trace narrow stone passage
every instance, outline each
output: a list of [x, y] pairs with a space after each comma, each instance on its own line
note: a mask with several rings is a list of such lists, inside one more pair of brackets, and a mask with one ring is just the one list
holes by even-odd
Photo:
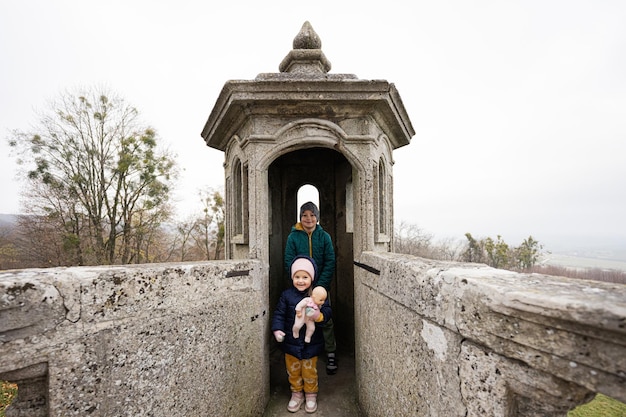
[[270, 375], [271, 385], [270, 400], [263, 415], [265, 417], [307, 416], [334, 417], [362, 417], [357, 404], [355, 375], [353, 354], [338, 352], [338, 361], [339, 369], [336, 375], [327, 375], [325, 371], [325, 360], [321, 356], [318, 365], [319, 383], [320, 387], [318, 395], [318, 410], [312, 414], [307, 414], [302, 407], [297, 413], [292, 413], [287, 410], [287, 404], [291, 394], [289, 388], [282, 352], [277, 349], [272, 353], [270, 360]]

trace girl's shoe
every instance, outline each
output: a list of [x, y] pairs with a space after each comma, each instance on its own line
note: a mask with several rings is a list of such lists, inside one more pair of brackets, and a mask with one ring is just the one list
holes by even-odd
[[308, 393], [304, 396], [306, 397], [305, 406], [305, 411], [308, 413], [314, 413], [317, 409], [317, 394], [315, 393]]
[[292, 394], [289, 402], [287, 407], [288, 411], [293, 413], [297, 411], [301, 408], [301, 406], [304, 401], [304, 396], [302, 392], [292, 392]]

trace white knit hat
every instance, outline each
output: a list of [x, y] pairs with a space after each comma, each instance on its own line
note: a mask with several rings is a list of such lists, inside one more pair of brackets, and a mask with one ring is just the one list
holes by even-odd
[[299, 257], [294, 260], [291, 267], [291, 274], [292, 278], [297, 271], [304, 271], [308, 273], [312, 279], [312, 281], [315, 280], [315, 267], [313, 263], [309, 258], [305, 257]]

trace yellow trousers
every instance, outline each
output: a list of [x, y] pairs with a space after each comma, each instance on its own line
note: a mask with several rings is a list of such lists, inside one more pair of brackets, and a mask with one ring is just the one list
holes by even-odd
[[285, 360], [288, 378], [292, 392], [297, 392], [314, 393], [318, 393], [317, 357], [300, 360], [293, 356], [285, 353]]

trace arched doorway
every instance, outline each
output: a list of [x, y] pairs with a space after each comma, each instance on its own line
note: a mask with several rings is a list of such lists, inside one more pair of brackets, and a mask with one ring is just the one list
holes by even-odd
[[352, 207], [352, 180], [353, 170], [347, 159], [340, 153], [332, 149], [318, 147], [298, 150], [281, 156], [269, 166], [268, 175], [270, 202], [270, 295], [270, 307], [274, 307], [283, 289], [290, 284], [289, 277], [284, 269], [284, 249], [287, 237], [296, 220], [298, 209], [298, 192], [304, 184], [314, 187], [319, 194], [320, 224], [330, 235], [334, 243], [336, 256], [336, 269], [330, 291], [335, 327], [336, 337], [339, 351], [354, 352], [354, 301]]

